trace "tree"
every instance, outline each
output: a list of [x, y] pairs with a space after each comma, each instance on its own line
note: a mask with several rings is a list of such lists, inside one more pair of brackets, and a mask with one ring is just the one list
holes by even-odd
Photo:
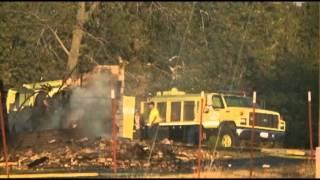
[[88, 11], [86, 11], [86, 3], [84, 2], [79, 2], [78, 4], [79, 8], [77, 14], [76, 23], [74, 27], [72, 38], [71, 48], [70, 49], [70, 53], [68, 53], [68, 70], [71, 71], [74, 69], [78, 62], [79, 53], [81, 45], [81, 41], [84, 34], [84, 31], [83, 31], [85, 23], [86, 23], [93, 12], [96, 8], [99, 2], [93, 2], [93, 3]]

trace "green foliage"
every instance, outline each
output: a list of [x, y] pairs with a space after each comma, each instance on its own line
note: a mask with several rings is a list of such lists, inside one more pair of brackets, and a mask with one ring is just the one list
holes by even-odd
[[32, 3], [22, 2], [10, 3], [6, 2], [0, 4], [0, 29], [1, 33], [0, 38], [0, 63], [1, 76], [7, 86], [14, 86], [21, 85], [22, 83], [38, 81], [42, 78], [49, 80], [54, 79], [61, 79], [62, 75], [61, 75], [64, 71], [66, 55], [64, 54], [54, 36], [47, 27], [48, 23], [53, 29], [57, 29], [57, 32], [62, 40], [64, 40], [67, 47], [70, 42], [66, 41], [72, 33], [71, 28], [74, 23], [73, 18], [67, 18], [73, 16], [73, 8], [72, 3]]

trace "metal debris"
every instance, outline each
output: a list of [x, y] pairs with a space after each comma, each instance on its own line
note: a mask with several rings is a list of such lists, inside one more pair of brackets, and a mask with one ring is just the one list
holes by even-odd
[[29, 167], [27, 168], [32, 168], [41, 164], [50, 159], [47, 157], [43, 157], [38, 159], [37, 159], [27, 165]]
[[[31, 141], [25, 139], [23, 145], [15, 149], [12, 156], [17, 158], [13, 160], [11, 157], [10, 161], [18, 162], [19, 167], [13, 165], [13, 168], [22, 169], [35, 168], [41, 167], [41, 169], [60, 168], [68, 168], [72, 169], [89, 167], [87, 168], [97, 167], [112, 168], [112, 156], [111, 139], [103, 138], [80, 136], [66, 136], [65, 132], [61, 134], [51, 132], [52, 136], [49, 135], [45, 136], [47, 132], [43, 132], [44, 136], [38, 136], [43, 139], [38, 139]], [[197, 157], [197, 152], [193, 149], [170, 145], [167, 140], [163, 141], [168, 143], [159, 143], [155, 145], [153, 154], [149, 164], [147, 162], [151, 144], [150, 142], [143, 142], [132, 140], [122, 139], [118, 139], [117, 156], [117, 163], [119, 164], [119, 168], [150, 168], [159, 171], [164, 170], [168, 170], [173, 172], [177, 170], [189, 170], [192, 168]], [[180, 163], [187, 163], [188, 165], [183, 165]], [[30, 136], [28, 137], [32, 138], [35, 136]]]

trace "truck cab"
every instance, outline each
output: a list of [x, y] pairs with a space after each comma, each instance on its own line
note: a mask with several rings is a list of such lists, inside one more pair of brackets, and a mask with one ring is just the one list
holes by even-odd
[[[203, 113], [203, 125], [205, 129], [214, 129], [220, 127], [227, 130], [231, 132], [222, 132], [222, 143], [226, 143], [221, 146], [229, 147], [233, 146], [233, 142], [236, 136], [243, 140], [250, 139], [253, 121], [253, 104], [252, 98], [248, 97], [244, 95], [230, 94], [218, 93], [209, 93], [206, 98], [207, 100]], [[264, 109], [257, 104], [255, 111], [255, 119], [254, 128], [256, 136], [261, 141], [269, 141], [273, 142], [277, 141], [283, 137], [285, 130], [285, 121], [283, 120], [278, 112]]]

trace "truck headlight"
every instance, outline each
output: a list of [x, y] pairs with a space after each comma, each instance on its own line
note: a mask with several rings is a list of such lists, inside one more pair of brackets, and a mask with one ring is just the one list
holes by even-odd
[[241, 126], [242, 125], [246, 125], [246, 123], [247, 119], [245, 118], [241, 118], [240, 121]]

